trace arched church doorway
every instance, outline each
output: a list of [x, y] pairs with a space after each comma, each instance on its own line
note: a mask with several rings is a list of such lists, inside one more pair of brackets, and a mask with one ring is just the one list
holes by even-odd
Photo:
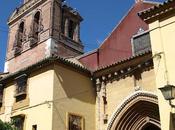
[[160, 130], [160, 119], [159, 114], [158, 101], [157, 96], [151, 93], [145, 92], [137, 92], [132, 95], [128, 97], [116, 111], [109, 122], [107, 130]]
[[155, 125], [151, 124], [146, 125], [143, 129], [142, 127], [142, 130], [162, 130], [160, 128]]

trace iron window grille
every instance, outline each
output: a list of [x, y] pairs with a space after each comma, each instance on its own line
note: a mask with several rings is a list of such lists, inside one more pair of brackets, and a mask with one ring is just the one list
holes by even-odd
[[18, 97], [19, 96], [26, 95], [27, 85], [27, 75], [25, 74], [21, 75], [20, 76], [16, 78], [16, 92], [15, 96]]

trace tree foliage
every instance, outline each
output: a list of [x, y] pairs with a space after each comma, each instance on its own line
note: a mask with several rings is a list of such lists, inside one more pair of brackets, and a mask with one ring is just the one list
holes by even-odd
[[4, 123], [1, 119], [0, 122], [0, 130], [18, 130], [15, 128], [14, 127], [13, 123], [5, 122]]

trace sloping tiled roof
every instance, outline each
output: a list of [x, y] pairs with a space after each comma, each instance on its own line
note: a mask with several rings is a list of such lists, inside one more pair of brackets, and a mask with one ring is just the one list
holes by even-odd
[[73, 58], [65, 59], [83, 68], [87, 68], [84, 66], [83, 66], [81, 62], [75, 57], [76, 58]]
[[39, 69], [45, 66], [49, 65], [53, 63], [60, 63], [76, 69], [76, 70], [86, 73], [90, 75], [91, 73], [88, 69], [81, 65], [76, 63], [76, 62], [71, 61], [61, 57], [49, 57], [47, 58], [46, 58], [32, 65], [18, 71], [14, 73], [11, 73], [0, 79], [0, 83], [2, 83], [9, 79], [13, 78], [21, 74], [26, 73], [27, 73], [27, 74]]
[[1, 79], [9, 74], [10, 73], [6, 72], [8, 73], [0, 72], [0, 79]]
[[129, 58], [124, 59], [120, 61], [118, 61], [110, 65], [104, 66], [100, 68], [99, 68], [95, 71], [93, 72], [95, 72], [99, 71], [104, 70], [111, 67], [116, 66], [116, 65], [125, 63], [125, 62], [133, 60], [139, 57], [141, 57], [148, 54], [151, 54], [152, 52], [153, 51], [149, 50], [147, 51], [146, 51], [142, 53], [138, 54], [134, 56], [129, 57]]
[[168, 0], [160, 4], [154, 6], [148, 9], [142, 11], [137, 14], [145, 21], [147, 21], [151, 20], [151, 19], [161, 15], [162, 14], [169, 12], [175, 9], [175, 0]]

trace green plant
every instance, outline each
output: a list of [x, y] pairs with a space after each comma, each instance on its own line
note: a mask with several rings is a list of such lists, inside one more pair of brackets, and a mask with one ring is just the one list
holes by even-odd
[[0, 121], [0, 130], [18, 130], [14, 127], [13, 123], [7, 122], [3, 122], [1, 119]]

